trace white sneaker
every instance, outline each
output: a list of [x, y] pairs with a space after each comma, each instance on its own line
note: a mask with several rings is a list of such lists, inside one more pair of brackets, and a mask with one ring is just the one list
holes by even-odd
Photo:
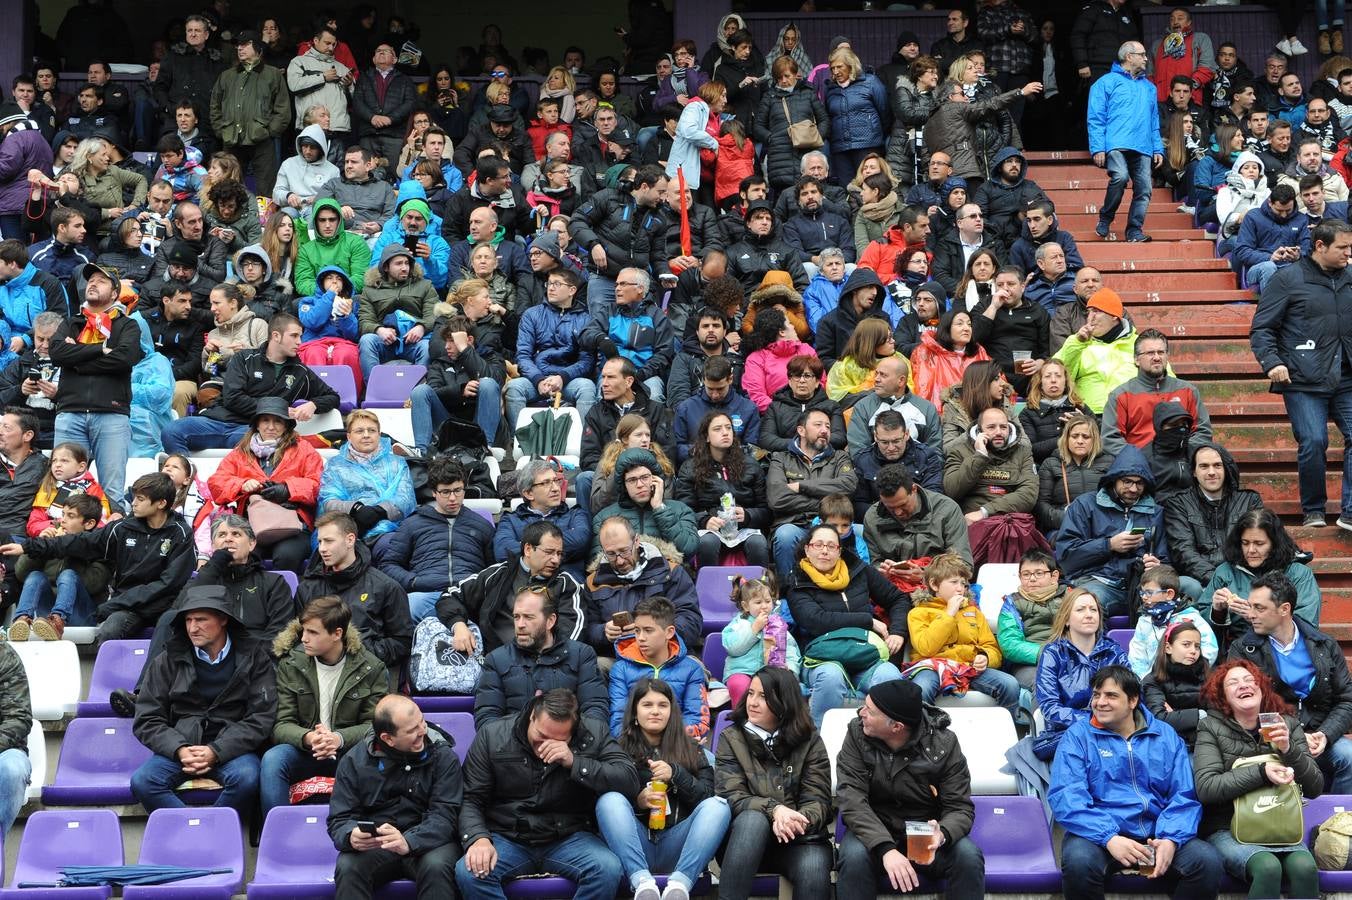
[[1284, 38], [1275, 44], [1275, 49], [1287, 56], [1293, 55], [1291, 44], [1287, 39]]
[[1178, 212], [1190, 215], [1194, 215], [1196, 211], [1195, 207], [1186, 204], [1182, 204], [1177, 209]]
[[659, 888], [654, 880], [649, 879], [641, 882], [634, 890], [633, 895], [633, 900], [659, 900], [660, 896]]
[[661, 900], [690, 900], [690, 896], [689, 892], [683, 885], [669, 880], [667, 885], [661, 896]]
[[1298, 38], [1292, 37], [1289, 42], [1289, 51], [1290, 55], [1302, 55], [1308, 53], [1307, 48], [1300, 42]]

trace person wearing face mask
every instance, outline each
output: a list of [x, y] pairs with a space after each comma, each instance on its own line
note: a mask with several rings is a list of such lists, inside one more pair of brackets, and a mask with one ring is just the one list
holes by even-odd
[[1191, 486], [1191, 470], [1188, 449], [1188, 445], [1194, 430], [1194, 420], [1181, 404], [1174, 401], [1165, 401], [1158, 404], [1153, 411], [1154, 434], [1149, 444], [1141, 448], [1149, 463], [1155, 479], [1155, 494], [1161, 502]]
[[1238, 467], [1230, 453], [1219, 445], [1208, 441], [1193, 447], [1191, 454], [1192, 486], [1165, 499], [1165, 525], [1169, 544], [1180, 573], [1206, 584], [1225, 560], [1223, 550], [1230, 524], [1245, 514], [1262, 508], [1262, 500], [1256, 491], [1240, 487]]
[[1081, 494], [1067, 508], [1056, 539], [1055, 556], [1061, 564], [1064, 579], [1098, 596], [1110, 615], [1124, 614], [1130, 610], [1135, 599], [1128, 596], [1133, 566], [1151, 567], [1170, 561], [1163, 522], [1163, 509], [1154, 499], [1155, 479], [1145, 456], [1136, 448], [1127, 446], [1100, 480], [1098, 491]]

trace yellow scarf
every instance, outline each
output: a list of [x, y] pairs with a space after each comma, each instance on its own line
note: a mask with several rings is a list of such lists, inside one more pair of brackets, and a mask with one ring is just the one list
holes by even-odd
[[806, 559], [799, 561], [799, 567], [813, 582], [819, 588], [832, 591], [844, 591], [849, 582], [848, 569], [843, 559], [838, 559], [834, 568], [828, 573], [822, 573]]

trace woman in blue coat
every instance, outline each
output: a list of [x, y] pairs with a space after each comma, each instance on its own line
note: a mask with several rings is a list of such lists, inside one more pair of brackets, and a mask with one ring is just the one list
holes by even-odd
[[1035, 686], [1035, 701], [1046, 723], [1034, 740], [1033, 751], [1040, 760], [1051, 761], [1063, 733], [1078, 720], [1089, 718], [1090, 682], [1097, 671], [1108, 665], [1128, 666], [1128, 656], [1120, 644], [1104, 635], [1105, 615], [1098, 598], [1086, 591], [1070, 588], [1053, 621], [1051, 633], [1054, 637], [1043, 647], [1038, 662]]
[[829, 56], [831, 79], [826, 86], [824, 102], [830, 121], [831, 171], [839, 173], [854, 172], [868, 153], [883, 153], [889, 113], [886, 89], [876, 77], [865, 72], [859, 59], [848, 47], [839, 47]]
[[374, 410], [357, 409], [348, 414], [345, 425], [347, 440], [339, 454], [327, 461], [319, 486], [318, 507], [320, 515], [335, 512], [347, 514], [357, 523], [360, 537], [369, 543], [397, 528], [399, 523], [417, 507], [407, 461], [393, 453], [391, 439], [382, 435], [379, 420]]

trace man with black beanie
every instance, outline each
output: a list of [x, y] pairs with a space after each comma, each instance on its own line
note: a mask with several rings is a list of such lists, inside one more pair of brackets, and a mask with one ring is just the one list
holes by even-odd
[[[868, 692], [857, 719], [850, 724], [837, 760], [837, 798], [847, 831], [841, 844], [837, 892], [854, 900], [870, 900], [880, 893], [913, 892], [918, 886], [920, 873], [930, 879], [946, 879], [945, 896], [951, 900], [977, 900], [984, 896], [984, 856], [969, 836], [974, 820], [970, 773], [956, 735], [948, 729], [950, 719], [941, 709], [923, 704], [920, 688], [913, 681], [897, 680], [874, 685]], [[927, 847], [913, 853], [907, 845], [908, 821], [926, 823], [932, 830]], [[930, 859], [926, 864], [911, 857]]]

